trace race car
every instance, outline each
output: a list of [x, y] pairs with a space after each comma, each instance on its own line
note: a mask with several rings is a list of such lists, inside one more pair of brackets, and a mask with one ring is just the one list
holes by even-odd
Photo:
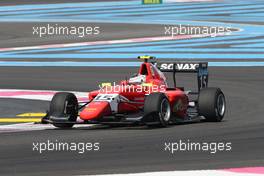
[[[155, 57], [147, 56], [142, 56], [138, 58], [143, 60], [141, 65], [137, 73], [128, 79], [120, 81], [120, 83], [114, 85], [107, 83], [102, 84], [98, 90], [92, 91], [87, 94], [89, 102], [79, 102], [74, 94], [69, 92], [57, 92], [52, 99], [47, 115], [42, 120], [43, 123], [50, 123], [59, 128], [71, 128], [75, 124], [104, 124], [108, 125], [125, 124], [129, 124], [146, 125], [150, 127], [165, 127], [170, 124], [195, 121], [200, 120], [219, 122], [223, 119], [226, 109], [226, 104], [225, 97], [220, 88], [208, 87], [208, 63], [204, 62], [158, 62]], [[196, 73], [197, 77], [198, 86], [196, 91], [187, 90], [183, 87], [177, 87], [176, 80], [176, 73]], [[164, 72], [169, 72], [172, 76], [174, 86], [169, 87]]]

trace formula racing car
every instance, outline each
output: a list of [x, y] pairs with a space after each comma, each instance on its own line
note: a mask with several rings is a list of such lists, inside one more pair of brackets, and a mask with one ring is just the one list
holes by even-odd
[[[179, 122], [190, 122], [204, 119], [207, 121], [220, 122], [224, 117], [226, 109], [226, 104], [225, 97], [220, 88], [208, 87], [208, 63], [204, 62], [158, 62], [154, 57], [146, 56], [142, 56], [138, 58], [143, 60], [137, 74], [128, 79], [122, 81], [114, 86], [112, 83], [105, 83], [101, 85], [99, 90], [92, 91], [87, 94], [88, 98], [88, 102], [79, 102], [74, 94], [69, 92], [57, 92], [52, 99], [47, 115], [42, 120], [43, 123], [50, 123], [59, 128], [70, 128], [75, 124], [105, 124], [109, 125], [124, 124], [134, 124], [161, 127], [166, 127], [167, 125]], [[177, 87], [176, 80], [176, 75], [181, 72], [184, 73], [196, 73], [197, 77], [197, 91], [190, 91], [183, 87]], [[174, 85], [169, 87], [164, 72], [169, 72], [172, 76]]]

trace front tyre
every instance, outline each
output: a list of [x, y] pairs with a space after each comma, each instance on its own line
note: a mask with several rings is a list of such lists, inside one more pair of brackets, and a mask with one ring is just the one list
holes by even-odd
[[[63, 92], [59, 92], [54, 95], [50, 104], [50, 109], [49, 113], [50, 117], [54, 117], [58, 119], [58, 122], [54, 121], [53, 125], [56, 127], [61, 128], [69, 128], [73, 127], [74, 124], [72, 124], [77, 121], [76, 120], [78, 115], [78, 101], [76, 97], [73, 93]], [[61, 119], [62, 121], [59, 120]], [[72, 123], [69, 122], [74, 122]]]
[[221, 122], [225, 114], [226, 108], [226, 104], [225, 97], [223, 93], [220, 88], [203, 88], [205, 89], [201, 89], [200, 94], [199, 92], [198, 105], [199, 115], [204, 116], [207, 121], [216, 122]]
[[169, 101], [167, 97], [164, 93], [154, 92], [156, 93], [152, 93], [145, 98], [144, 107], [144, 113], [145, 123], [149, 126], [153, 126], [166, 127], [169, 123], [171, 115], [171, 110]]

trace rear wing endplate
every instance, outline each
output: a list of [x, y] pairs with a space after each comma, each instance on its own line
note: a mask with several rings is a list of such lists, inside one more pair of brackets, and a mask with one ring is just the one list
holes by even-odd
[[165, 72], [172, 72], [173, 74], [174, 87], [176, 87], [176, 73], [197, 73], [198, 89], [198, 91], [201, 91], [199, 90], [208, 86], [208, 80], [209, 76], [208, 69], [208, 62], [159, 62], [161, 63], [157, 63], [157, 67], [158, 67], [160, 71]]

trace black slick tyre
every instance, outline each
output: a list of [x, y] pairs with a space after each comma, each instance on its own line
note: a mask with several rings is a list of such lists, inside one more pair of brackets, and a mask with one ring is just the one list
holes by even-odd
[[166, 127], [169, 123], [171, 116], [171, 110], [169, 101], [167, 97], [164, 93], [156, 92], [154, 93], [152, 93], [147, 96], [146, 96], [144, 104], [144, 119], [147, 126], [151, 126], [151, 127], [155, 126], [162, 127]]
[[49, 115], [58, 118], [63, 118], [63, 119], [67, 118], [66, 121], [67, 122], [60, 122], [56, 123], [56, 121], [52, 124], [56, 127], [61, 128], [70, 128], [75, 124], [69, 122], [76, 122], [76, 121], [78, 114], [78, 101], [76, 97], [73, 93], [63, 92], [59, 92], [54, 95], [50, 104], [50, 108]]
[[200, 90], [198, 101], [198, 107], [199, 115], [205, 117], [206, 121], [217, 122], [221, 122], [224, 117], [226, 109], [226, 104], [225, 97], [223, 93], [220, 88], [205, 88]]

